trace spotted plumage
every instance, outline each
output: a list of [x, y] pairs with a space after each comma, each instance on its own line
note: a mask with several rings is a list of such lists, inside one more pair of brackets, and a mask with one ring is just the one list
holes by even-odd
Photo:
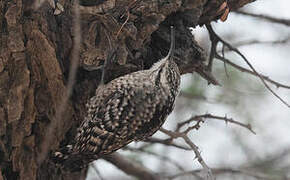
[[79, 169], [90, 162], [103, 156], [111, 153], [123, 147], [133, 141], [139, 141], [145, 139], [155, 133], [162, 125], [173, 109], [175, 100], [179, 92], [180, 78], [179, 70], [172, 58], [174, 44], [173, 31], [171, 34], [171, 47], [168, 55], [156, 63], [149, 69], [136, 72], [123, 76], [113, 80], [107, 84], [99, 86], [95, 95], [87, 102], [88, 110], [87, 115], [78, 130], [78, 133], [73, 144], [68, 146], [60, 151], [54, 154], [54, 160], [71, 170]]

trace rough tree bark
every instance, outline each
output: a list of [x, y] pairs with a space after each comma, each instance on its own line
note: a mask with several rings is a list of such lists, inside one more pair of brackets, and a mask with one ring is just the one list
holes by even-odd
[[[55, 115], [61, 103], [61, 99], [65, 95], [70, 63], [72, 58], [73, 40], [73, 31], [74, 15], [72, 9], [74, 1], [60, 0], [65, 10], [60, 15], [54, 16], [52, 7], [46, 1], [36, 10], [34, 0], [0, 0], [0, 169], [0, 179], [81, 179], [85, 177], [86, 170], [74, 174], [58, 171], [56, 167], [48, 161], [47, 154], [44, 161], [38, 161], [38, 155], [43, 151], [42, 145], [49, 126], [55, 120]], [[98, 68], [105, 60], [111, 47], [118, 50], [115, 62], [110, 67], [110, 71], [106, 77], [106, 81], [131, 72], [150, 67], [156, 61], [166, 54], [169, 44], [169, 26], [173, 24], [176, 28], [176, 57], [181, 60], [177, 62], [183, 74], [194, 71], [200, 62], [205, 60], [205, 54], [195, 41], [188, 28], [208, 23], [219, 18], [220, 14], [215, 13], [224, 0], [174, 0], [166, 1], [148, 0], [144, 1], [124, 0], [84, 0], [80, 2], [81, 22], [81, 36], [80, 61], [72, 96], [66, 106], [65, 112], [56, 123], [56, 127], [51, 135], [53, 140], [48, 146], [48, 151], [54, 150], [74, 137], [75, 130], [85, 113], [85, 102], [92, 95], [100, 80], [100, 72]], [[229, 8], [234, 10], [255, 0], [228, 0]]]

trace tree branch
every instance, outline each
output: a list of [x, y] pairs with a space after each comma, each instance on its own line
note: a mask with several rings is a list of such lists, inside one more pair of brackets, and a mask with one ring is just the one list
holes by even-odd
[[237, 14], [240, 14], [248, 16], [262, 19], [270, 22], [275, 23], [281, 24], [286, 26], [290, 26], [290, 19], [276, 18], [274, 17], [261, 14], [256, 14], [248, 12], [242, 11], [236, 11]]
[[[212, 170], [213, 174], [217, 175], [229, 173], [227, 174], [240, 174], [245, 175], [251, 177], [253, 177], [257, 179], [265, 180], [269, 180], [274, 179], [269, 177], [265, 174], [257, 172], [254, 172], [243, 170], [231, 168], [227, 168], [228, 167], [224, 168], [212, 168]], [[202, 169], [198, 169], [196, 170], [188, 171], [179, 173], [168, 177], [168, 179], [174, 179], [182, 176], [189, 175], [193, 173], [197, 173], [202, 171]]]
[[[248, 69], [238, 65], [223, 57], [217, 54], [216, 57], [219, 60], [223, 61], [224, 63], [228, 64], [233, 67], [237, 69], [242, 72], [244, 72], [251, 75], [258, 77], [259, 77], [256, 73]], [[290, 89], [290, 86], [277, 82], [262, 74], [259, 74], [264, 80], [274, 85], [278, 88], [283, 88]]]
[[163, 145], [170, 146], [185, 150], [192, 150], [189, 148], [181, 145], [175, 144], [176, 143], [172, 142], [172, 139], [162, 139], [151, 137], [145, 140], [144, 141], [144, 142], [153, 143], [158, 143]]
[[148, 180], [156, 180], [160, 179], [160, 177], [152, 172], [148, 169], [140, 165], [141, 164], [133, 163], [133, 162], [129, 160], [124, 158], [124, 157], [117, 153], [113, 153], [104, 157], [105, 160], [111, 163], [118, 168], [127, 174], [139, 178], [137, 179]]
[[[254, 73], [259, 77], [262, 82], [267, 89], [276, 97], [284, 104], [289, 108], [290, 108], [290, 105], [277, 94], [273, 91], [265, 81], [263, 77], [259, 74], [248, 60], [238, 49], [232, 46], [232, 45], [225, 41], [216, 34], [213, 29], [211, 25], [209, 24], [206, 25], [206, 26], [210, 35], [210, 36], [214, 36], [223, 44], [232, 51], [236, 53], [243, 59], [253, 72]], [[215, 56], [218, 57], [220, 56]]]
[[175, 132], [173, 131], [167, 130], [163, 128], [161, 128], [160, 131], [166, 134], [172, 138], [174, 139], [178, 138], [182, 138], [190, 147], [194, 152], [196, 157], [201, 165], [202, 165], [203, 169], [203, 173], [205, 174], [205, 179], [212, 180], [214, 179], [213, 175], [210, 168], [209, 167], [202, 158], [197, 146], [189, 139], [186, 133]]
[[187, 120], [182, 122], [178, 123], [177, 127], [177, 131], [179, 131], [181, 127], [182, 127], [187, 124], [188, 124], [193, 121], [202, 122], [205, 120], [203, 119], [213, 119], [225, 121], [225, 123], [230, 123], [238, 125], [247, 129], [254, 134], [256, 134], [253, 130], [250, 124], [246, 124], [236, 121], [231, 118], [225, 117], [227, 116], [221, 117], [223, 116], [218, 116], [210, 114], [202, 114], [204, 115], [200, 115], [194, 116]]
[[182, 171], [185, 171], [185, 169], [176, 161], [165, 155], [162, 155], [151, 151], [145, 150], [141, 148], [137, 148], [125, 147], [124, 150], [128, 150], [133, 152], [146, 154], [149, 155], [154, 156], [162, 160], [163, 161], [165, 161], [173, 165], [178, 169]]

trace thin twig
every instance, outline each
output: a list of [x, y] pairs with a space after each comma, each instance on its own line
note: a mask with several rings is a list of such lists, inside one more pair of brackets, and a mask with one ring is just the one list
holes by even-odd
[[186, 133], [175, 132], [173, 131], [167, 130], [163, 128], [161, 128], [160, 131], [166, 134], [172, 138], [176, 139], [177, 138], [182, 138], [190, 147], [193, 150], [198, 161], [202, 166], [203, 167], [203, 171], [205, 175], [205, 179], [212, 180], [214, 180], [214, 177], [212, 173], [210, 168], [209, 167], [202, 158], [197, 146], [189, 139]]
[[173, 139], [160, 139], [152, 137], [149, 138], [143, 141], [150, 143], [158, 143], [163, 145], [170, 146], [185, 150], [191, 150], [190, 148], [180, 145], [176, 144], [171, 140]]
[[209, 71], [211, 72], [212, 71], [212, 67], [213, 61], [215, 57], [215, 55], [217, 51], [216, 51], [218, 43], [219, 42], [217, 38], [214, 36], [210, 34], [211, 46], [210, 54], [208, 64], [207, 66]]
[[117, 39], [120, 33], [125, 25], [128, 21], [130, 17], [130, 13], [131, 12], [127, 11], [127, 17], [125, 21], [120, 28], [116, 36], [116, 40]]
[[[176, 131], [178, 131], [186, 124], [188, 124], [192, 122], [193, 121], [201, 122], [206, 121], [203, 119], [213, 119], [225, 121], [225, 123], [230, 123], [238, 125], [247, 129], [254, 134], [256, 134], [253, 130], [250, 124], [246, 124], [236, 121], [231, 118], [229, 118], [225, 116], [218, 116], [207, 113], [207, 114], [200, 115], [194, 116], [187, 120], [179, 123], [178, 122]], [[187, 132], [186, 130], [185, 132]]]
[[137, 163], [127, 159], [117, 153], [113, 153], [104, 157], [105, 160], [111, 163], [115, 166], [120, 169], [124, 172], [128, 174], [143, 180], [156, 180], [160, 179], [160, 177], [146, 168]]
[[[226, 63], [224, 63], [224, 68], [226, 75], [227, 78], [229, 78], [229, 75], [227, 69]], [[225, 57], [225, 47], [223, 43], [222, 48], [222, 57]]]
[[122, 149], [127, 150], [134, 152], [144, 153], [145, 154], [154, 156], [159, 158], [164, 161], [168, 161], [167, 162], [173, 165], [178, 169], [182, 171], [186, 171], [185, 170], [179, 163], [167, 156], [166, 156], [153, 152], [138, 148], [136, 148], [126, 147]]
[[[266, 176], [268, 175], [262, 173], [254, 172], [253, 172], [242, 170], [231, 168], [211, 168], [212, 172], [214, 175], [218, 175], [227, 173], [232, 174], [240, 174], [256, 178], [258, 179], [267, 180], [274, 179]], [[182, 176], [189, 175], [193, 173], [197, 173], [202, 172], [203, 169], [197, 169], [195, 170], [194, 170], [183, 172], [170, 176], [166, 177], [169, 179], [174, 179]]]
[[[248, 74], [253, 75], [257, 77], [259, 77], [256, 73], [248, 69], [238, 65], [225, 58], [220, 56], [220, 54], [219, 56], [217, 53], [216, 58], [222, 61], [227, 64], [228, 64], [236, 69], [240, 70], [238, 71], [244, 72]], [[266, 81], [274, 85], [278, 88], [281, 88], [290, 89], [290, 86], [280, 83], [269, 78], [269, 77], [264, 75], [260, 73], [259, 75]]]
[[[283, 39], [272, 40], [266, 41], [252, 40], [248, 40], [237, 42], [232, 46], [237, 47], [239, 47], [253, 45], [259, 45], [263, 44], [265, 45], [269, 45], [284, 44], [289, 42], [290, 40], [290, 36], [288, 36]], [[224, 51], [228, 51], [227, 49]], [[220, 52], [222, 51], [217, 51]]]
[[250, 68], [260, 79], [266, 88], [276, 97], [284, 104], [289, 108], [290, 108], [290, 105], [277, 94], [273, 91], [265, 81], [263, 77], [259, 74], [248, 60], [238, 49], [232, 46], [232, 45], [225, 41], [216, 34], [213, 29], [211, 25], [210, 24], [206, 25], [206, 26], [208, 30], [209, 34], [211, 34], [211, 36], [215, 36], [219, 41], [232, 51], [233, 51], [239, 55], [246, 63]]
[[91, 166], [94, 170], [100, 179], [100, 180], [104, 180], [104, 179], [101, 174], [96, 165], [93, 161], [91, 164]]
[[197, 146], [189, 139], [187, 135], [183, 134], [182, 138], [183, 138], [186, 143], [191, 147], [195, 154], [197, 159], [198, 159], [199, 163], [201, 164], [206, 175], [206, 179], [210, 179], [208, 180], [214, 179], [214, 177], [211, 170], [205, 162], [201, 156]]
[[240, 11], [236, 11], [236, 13], [244, 15], [258, 18], [269, 21], [269, 22], [281, 24], [286, 26], [290, 26], [290, 19], [276, 18], [274, 17], [261, 14], [256, 14], [248, 12]]

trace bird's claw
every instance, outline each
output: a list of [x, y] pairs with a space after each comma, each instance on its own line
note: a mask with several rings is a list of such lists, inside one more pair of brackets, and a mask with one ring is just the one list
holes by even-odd
[[226, 1], [222, 3], [222, 4], [219, 8], [217, 12], [217, 14], [221, 14], [222, 12], [221, 18], [220, 16], [220, 20], [224, 22], [225, 21], [227, 20], [228, 15], [230, 11], [227, 1], [227, 0]]

